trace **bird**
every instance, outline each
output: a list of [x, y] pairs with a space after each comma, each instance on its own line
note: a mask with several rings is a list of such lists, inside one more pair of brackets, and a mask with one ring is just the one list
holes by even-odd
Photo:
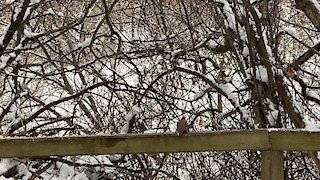
[[188, 132], [189, 126], [186, 120], [185, 121], [185, 117], [182, 117], [177, 123], [177, 132], [179, 136], [181, 136], [186, 133]]

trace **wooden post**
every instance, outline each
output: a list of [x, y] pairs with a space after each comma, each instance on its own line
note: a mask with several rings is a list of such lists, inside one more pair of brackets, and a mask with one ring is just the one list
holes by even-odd
[[261, 164], [261, 179], [264, 180], [284, 180], [283, 158], [283, 152], [281, 151], [262, 151]]

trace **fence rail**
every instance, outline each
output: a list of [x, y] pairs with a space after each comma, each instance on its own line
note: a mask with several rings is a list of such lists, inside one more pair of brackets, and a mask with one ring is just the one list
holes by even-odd
[[19, 157], [33, 157], [55, 155], [69, 155], [102, 154], [127, 153], [144, 153], [167, 152], [200, 151], [215, 151], [249, 150], [276, 151], [274, 150], [310, 151], [320, 151], [320, 132], [277, 130], [256, 130], [252, 131], [243, 131], [213, 132], [188, 133], [183, 136], [178, 136], [174, 134], [134, 134], [110, 136], [88, 136], [56, 137], [46, 137], [34, 138], [30, 137], [12, 138], [9, 137], [0, 139], [0, 158]]
[[170, 152], [220, 151], [245, 150], [258, 150], [262, 151], [261, 165], [261, 176], [263, 180], [282, 180], [284, 176], [283, 165], [283, 156], [282, 151], [286, 150], [295, 151], [320, 151], [320, 131], [316, 132], [294, 130], [290, 131], [286, 130], [272, 130], [268, 130], [213, 132], [189, 133], [182, 136], [178, 136], [174, 134], [134, 134], [110, 136], [96, 136], [52, 137], [30, 138], [32, 137], [12, 138], [9, 137], [0, 139], [0, 158], [21, 157], [37, 157], [57, 155], [59, 156], [70, 155], [96, 155], [100, 154], [129, 153], [145, 153]]

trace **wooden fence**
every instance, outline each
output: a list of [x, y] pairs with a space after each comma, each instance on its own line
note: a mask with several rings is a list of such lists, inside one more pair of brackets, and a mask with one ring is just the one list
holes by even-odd
[[134, 134], [111, 136], [104, 135], [96, 136], [48, 137], [34, 138], [28, 137], [14, 138], [6, 137], [0, 139], [0, 158], [21, 157], [36, 157], [57, 155], [61, 156], [68, 155], [91, 155], [121, 153], [145, 153], [168, 152], [176, 152], [215, 151], [250, 150], [258, 150], [262, 151], [262, 167], [261, 171], [263, 180], [279, 180], [283, 179], [283, 150], [294, 151], [320, 151], [320, 131], [314, 132], [294, 130], [290, 131], [286, 130], [272, 130], [268, 130], [208, 132], [188, 133], [182, 136], [178, 136], [174, 134]]

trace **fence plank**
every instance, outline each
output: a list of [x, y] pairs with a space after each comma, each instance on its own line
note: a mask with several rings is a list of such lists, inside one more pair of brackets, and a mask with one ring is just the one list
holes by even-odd
[[271, 149], [274, 150], [282, 150], [301, 151], [319, 151], [320, 149], [320, 131], [316, 132], [308, 131], [271, 131], [270, 133], [270, 137]]
[[221, 151], [244, 150], [286, 150], [309, 151], [320, 151], [320, 132], [281, 131], [259, 130], [253, 131], [239, 131], [217, 132], [189, 133], [183, 136], [177, 136], [173, 134], [152, 134], [132, 135], [102, 136], [68, 137], [54, 137], [32, 138], [0, 138], [0, 157], [37, 157], [42, 156], [57, 155], [61, 156], [66, 155], [104, 154], [125, 153], [140, 153], [171, 152], [194, 151], [212, 151], [216, 150]]
[[251, 131], [232, 131], [230, 132], [219, 132], [197, 133], [188, 133], [183, 136], [177, 136], [173, 134], [153, 134], [131, 135], [107, 136], [66, 137], [36, 138], [12, 138], [0, 139], [0, 157], [28, 157], [37, 156], [60, 155], [100, 154], [125, 153], [138, 153], [171, 152], [194, 151], [225, 150], [263, 149], [268, 149], [268, 133], [265, 131], [259, 131], [255, 132]]

